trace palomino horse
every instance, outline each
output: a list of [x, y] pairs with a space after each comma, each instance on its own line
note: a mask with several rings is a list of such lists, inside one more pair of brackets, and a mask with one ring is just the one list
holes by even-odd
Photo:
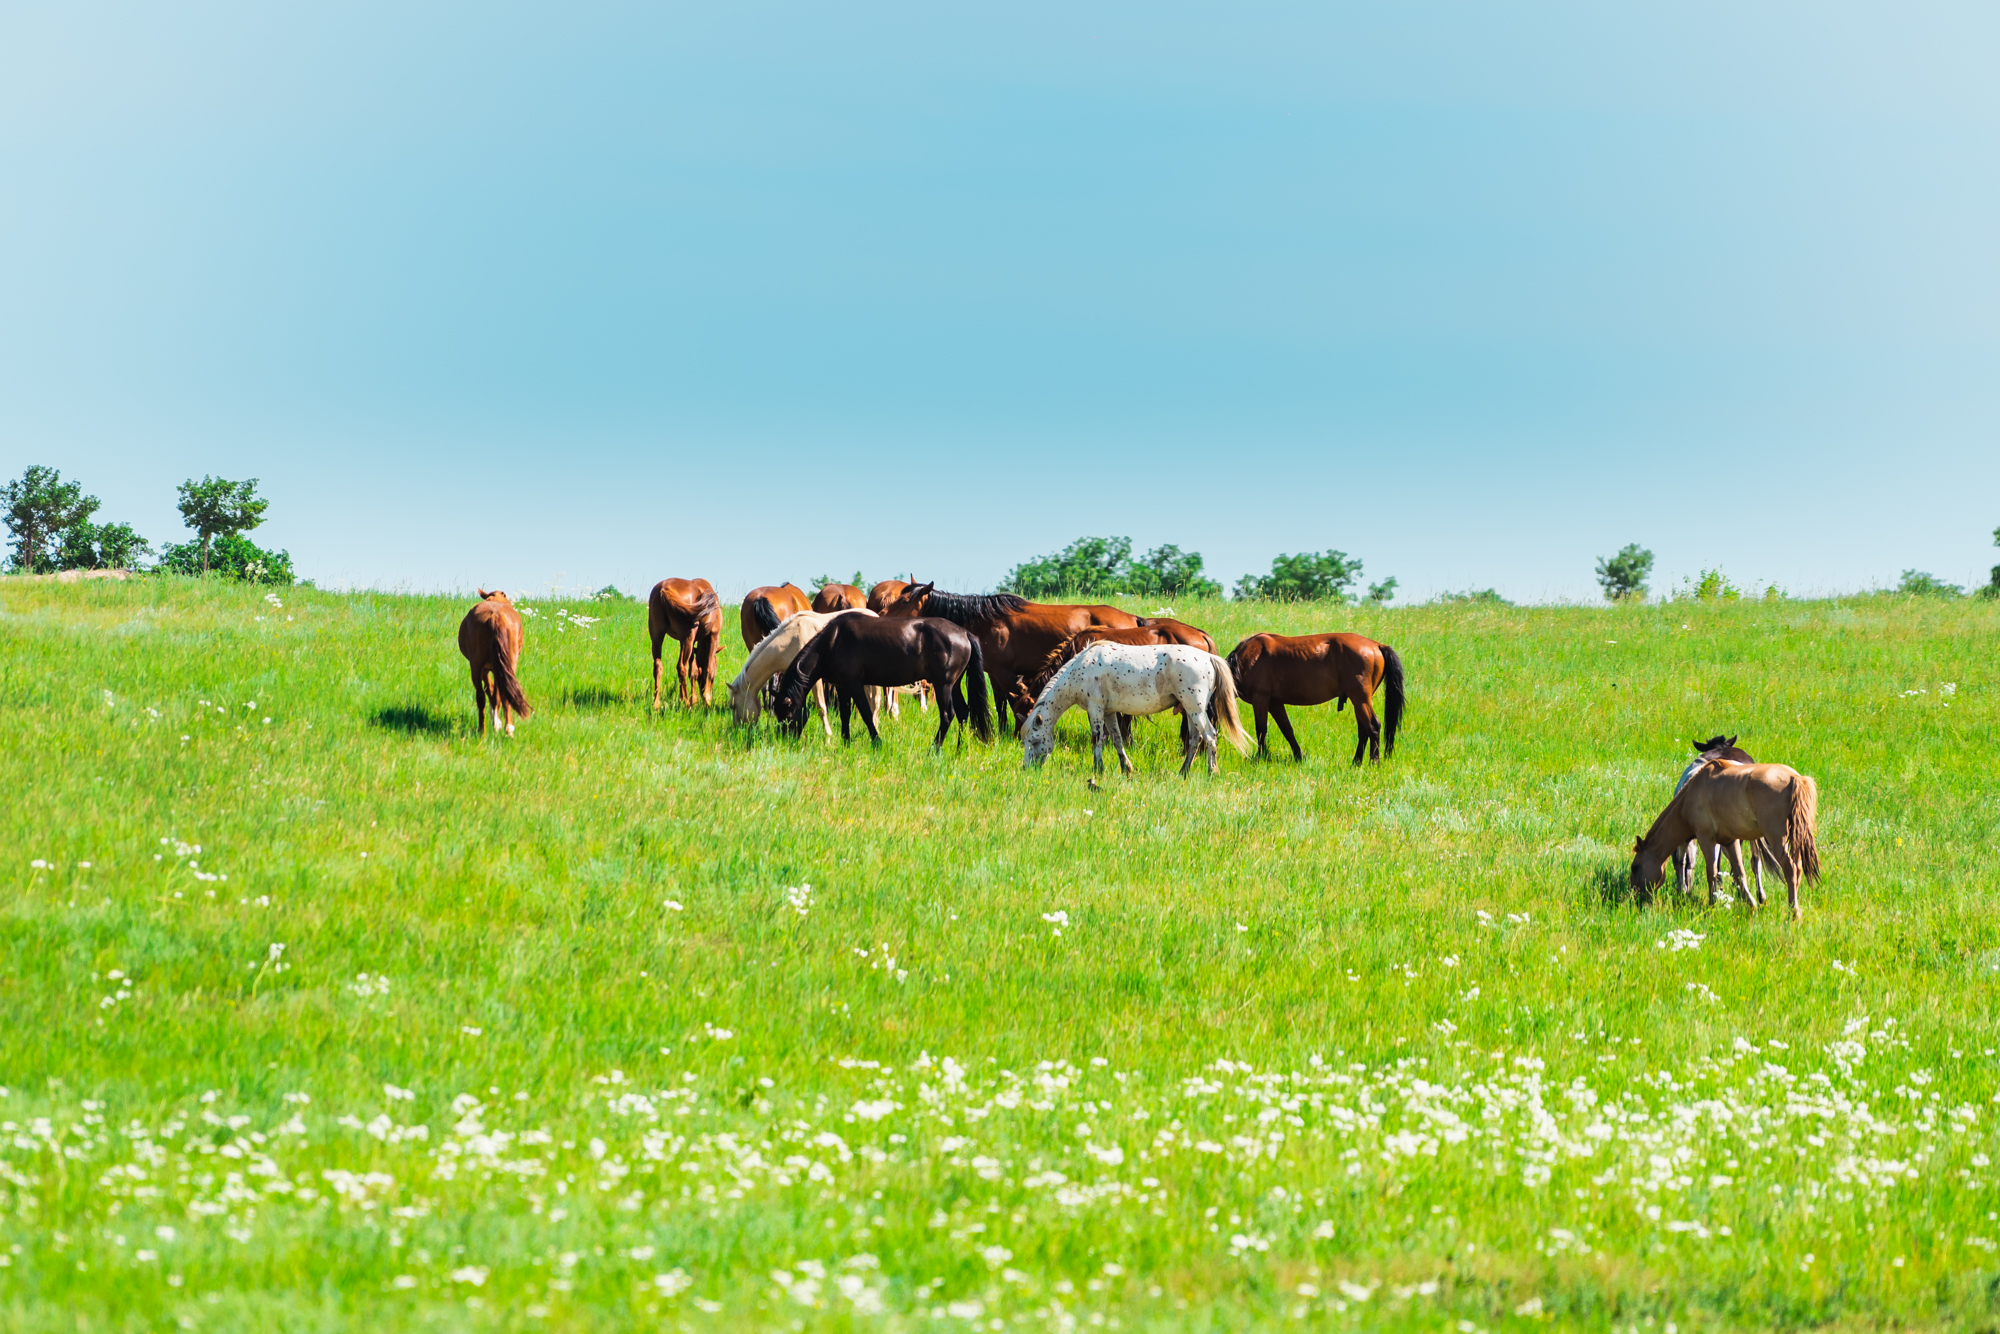
[[[756, 724], [761, 712], [761, 695], [766, 684], [790, 665], [807, 643], [836, 618], [852, 614], [870, 617], [876, 615], [863, 608], [852, 608], [828, 613], [805, 612], [791, 617], [752, 650], [744, 667], [728, 685], [733, 714], [738, 723], [747, 727]], [[829, 711], [824, 690], [815, 685], [814, 695], [820, 709], [826, 734], [830, 738], [832, 734]]]
[[515, 714], [525, 721], [532, 711], [517, 677], [517, 664], [525, 641], [522, 619], [504, 591], [480, 591], [481, 601], [468, 611], [459, 628], [458, 646], [470, 665], [480, 735], [485, 733], [488, 708], [492, 710], [496, 732], [503, 724], [506, 735], [513, 736]]
[[830, 582], [821, 586], [814, 595], [810, 610], [823, 613], [847, 609], [864, 608], [868, 606], [868, 596], [854, 585]]
[[1107, 736], [1115, 747], [1123, 773], [1134, 772], [1118, 717], [1155, 714], [1178, 706], [1189, 726], [1184, 731], [1181, 776], [1187, 778], [1197, 751], [1206, 755], [1210, 774], [1217, 772], [1216, 724], [1210, 722], [1211, 712], [1241, 754], [1252, 750], [1237, 713], [1237, 698], [1230, 667], [1212, 652], [1180, 645], [1133, 646], [1102, 642], [1087, 646], [1059, 670], [1030, 711], [1024, 730], [1024, 768], [1037, 766], [1053, 751], [1056, 724], [1062, 714], [1081, 703], [1090, 718], [1095, 772], [1103, 774], [1103, 747]]
[[924, 616], [943, 617], [973, 632], [980, 639], [986, 672], [992, 677], [999, 726], [1006, 727], [1008, 703], [1016, 678], [1042, 662], [1052, 650], [1072, 634], [1091, 625], [1125, 628], [1151, 623], [1114, 607], [1034, 604], [1012, 594], [964, 595], [937, 592], [933, 583], [906, 585], [886, 606], [883, 615], [890, 618]]
[[[1735, 746], [1737, 737], [1718, 734], [1708, 740], [1690, 742], [1697, 754], [1683, 769], [1674, 789], [1676, 795], [1703, 765], [1713, 760], [1722, 760], [1730, 763], [1753, 764], [1755, 758]], [[1698, 850], [1697, 844], [1691, 839], [1684, 847], [1676, 850], [1672, 858], [1677, 891], [1685, 893], [1691, 888], [1694, 863]], [[1758, 899], [1763, 899], [1762, 871], [1767, 864], [1775, 869], [1776, 862], [1763, 842], [1759, 841], [1752, 849], [1751, 867], [1756, 883]]]
[[676, 671], [679, 703], [690, 708], [698, 697], [703, 704], [712, 704], [712, 688], [716, 677], [722, 621], [718, 597], [708, 580], [667, 578], [655, 585], [649, 597], [648, 618], [653, 660], [653, 706], [656, 711], [662, 707], [663, 641], [669, 636], [680, 642]]
[[[1259, 753], [1267, 756], [1267, 715], [1275, 718], [1297, 761], [1304, 758], [1286, 712], [1286, 705], [1311, 706], [1337, 699], [1337, 708], [1353, 702], [1359, 740], [1352, 763], [1360, 766], [1365, 751], [1372, 760], [1392, 755], [1405, 701], [1402, 661], [1392, 648], [1358, 635], [1341, 633], [1289, 637], [1265, 632], [1248, 638], [1237, 645], [1228, 658], [1241, 695], [1253, 706]], [[1376, 688], [1386, 683], [1385, 718], [1378, 723], [1372, 701]]]
[[[1717, 851], [1726, 852], [1735, 886], [1749, 900], [1739, 848], [1741, 840], [1760, 840], [1786, 883], [1791, 920], [1800, 919], [1799, 880], [1818, 882], [1820, 872], [1815, 834], [1817, 790], [1812, 779], [1780, 764], [1736, 764], [1720, 759], [1704, 762], [1635, 845], [1630, 879], [1639, 902], [1650, 902], [1651, 891], [1664, 882], [1664, 867], [1674, 852], [1697, 840], [1708, 872], [1709, 903], [1717, 903]], [[1752, 904], [1761, 908], [1765, 901], [1760, 889]]]
[[754, 649], [758, 642], [791, 616], [811, 609], [811, 601], [797, 585], [788, 583], [778, 586], [764, 586], [752, 589], [741, 602], [740, 626], [746, 649]]
[[[1178, 644], [1201, 649], [1213, 655], [1215, 643], [1206, 632], [1176, 620], [1154, 617], [1146, 625], [1125, 628], [1087, 627], [1072, 634], [1015, 683], [1010, 699], [1017, 715], [1024, 723], [1036, 700], [1059, 669], [1085, 647], [1098, 642], [1109, 642], [1132, 646], [1159, 644]], [[1130, 741], [1129, 718], [1125, 725], [1125, 740]]]
[[781, 676], [773, 708], [779, 719], [796, 732], [804, 728], [806, 691], [821, 681], [834, 685], [840, 705], [843, 741], [850, 738], [850, 710], [857, 707], [875, 745], [881, 744], [868, 687], [904, 686], [927, 680], [939, 701], [940, 724], [933, 746], [940, 749], [955, 720], [963, 731], [968, 720], [982, 742], [993, 735], [979, 640], [968, 631], [940, 618], [894, 619], [840, 615], [807, 644]]

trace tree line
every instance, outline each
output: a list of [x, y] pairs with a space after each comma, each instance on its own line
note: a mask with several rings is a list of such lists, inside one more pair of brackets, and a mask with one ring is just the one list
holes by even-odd
[[269, 501], [257, 495], [257, 479], [234, 481], [211, 476], [183, 482], [178, 489], [178, 507], [193, 540], [163, 545], [158, 551], [128, 523], [95, 523], [100, 500], [84, 493], [81, 482], [64, 480], [57, 469], [34, 464], [18, 479], [0, 487], [0, 518], [9, 530], [8, 567], [12, 572], [38, 574], [75, 570], [152, 568], [162, 572], [204, 576], [215, 574], [256, 582], [289, 585], [295, 582], [289, 552], [263, 550], [241, 534], [261, 526]]
[[[1202, 554], [1167, 544], [1135, 556], [1129, 537], [1082, 537], [1055, 554], [1023, 562], [1010, 569], [999, 589], [1031, 598], [1066, 597], [1099, 597], [1120, 594], [1163, 597], [1221, 597], [1223, 585], [1206, 574]], [[1337, 549], [1276, 556], [1268, 574], [1247, 574], [1238, 580], [1232, 594], [1237, 599], [1355, 602], [1354, 588], [1363, 578], [1363, 562]], [[1393, 600], [1397, 580], [1393, 576], [1369, 587], [1359, 600], [1375, 606]]]
[[[1632, 542], [1613, 555], [1598, 559], [1595, 573], [1606, 601], [1642, 601], [1650, 594], [1649, 582], [1655, 559], [1652, 552]], [[1992, 567], [1989, 584], [1971, 590], [1915, 568], [1904, 569], [1894, 592], [1908, 596], [1956, 598], [1970, 594], [1985, 598], [2000, 598], [2000, 564]], [[1703, 569], [1697, 577], [1683, 580], [1682, 586], [1668, 595], [1675, 600], [1736, 601], [1743, 593], [1720, 569]], [[1784, 592], [1773, 584], [1763, 591], [1764, 600], [1782, 600]], [[1993, 534], [1995, 546], [2000, 546], [2000, 527]]]

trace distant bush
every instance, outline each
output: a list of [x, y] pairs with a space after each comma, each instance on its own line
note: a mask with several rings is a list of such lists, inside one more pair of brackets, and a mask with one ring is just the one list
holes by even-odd
[[1905, 569], [1895, 591], [1900, 594], [1911, 596], [1945, 598], [1957, 598], [1965, 595], [1965, 590], [1957, 585], [1949, 583], [1931, 574], [1913, 569]]
[[1221, 584], [1204, 576], [1202, 555], [1167, 544], [1134, 558], [1129, 537], [1083, 537], [1054, 554], [1015, 565], [999, 585], [1000, 591], [1027, 597], [1101, 597], [1122, 594], [1173, 597], [1211, 597], [1221, 595]]
[[[1351, 600], [1349, 590], [1363, 575], [1363, 562], [1340, 551], [1331, 549], [1321, 553], [1281, 554], [1273, 560], [1271, 573], [1265, 576], [1245, 575], [1237, 584], [1233, 594], [1238, 600], [1323, 601], [1345, 603]], [[1387, 594], [1394, 595], [1392, 579], [1387, 585]]]
[[[289, 586], [296, 582], [288, 551], [266, 551], [240, 535], [212, 536], [207, 559], [208, 571], [256, 583]], [[198, 576], [203, 572], [202, 543], [198, 541], [168, 545], [161, 553], [158, 568], [162, 572]]]
[[1491, 588], [1483, 590], [1468, 590], [1461, 592], [1446, 592], [1436, 595], [1431, 601], [1436, 604], [1485, 604], [1501, 606], [1510, 606], [1515, 605]]
[[1710, 602], [1740, 600], [1742, 592], [1720, 569], [1703, 569], [1696, 579], [1683, 578], [1681, 586], [1673, 593], [1673, 600]]
[[1631, 542], [1612, 556], [1599, 559], [1596, 566], [1596, 576], [1607, 601], [1617, 601], [1633, 598], [1643, 598], [1647, 592], [1647, 583], [1654, 564], [1654, 553]]

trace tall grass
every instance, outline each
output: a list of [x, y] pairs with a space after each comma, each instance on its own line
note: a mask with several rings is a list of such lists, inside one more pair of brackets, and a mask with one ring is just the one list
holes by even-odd
[[[1172, 720], [1138, 725], [1138, 776], [1088, 788], [1088, 740], [1074, 715], [1049, 766], [1026, 774], [1014, 743], [930, 751], [925, 717], [886, 724], [882, 749], [733, 729], [724, 710], [652, 714], [643, 607], [532, 602], [523, 680], [538, 711], [513, 740], [475, 737], [453, 600], [247, 589], [157, 578], [123, 585], [0, 585], [0, 777], [9, 793], [0, 963], [0, 1323], [15, 1329], [277, 1329], [1029, 1326], [1495, 1328], [1551, 1320], [1588, 1327], [1978, 1326], [2000, 1284], [1996, 1033], [1995, 607], [1888, 598], [1785, 604], [1317, 611], [1309, 606], [1178, 605], [1226, 647], [1251, 630], [1354, 629], [1395, 645], [1408, 665], [1411, 709], [1393, 762], [1354, 771], [1351, 714], [1294, 710], [1307, 762], [1240, 760], [1182, 782]], [[1665, 801], [1691, 739], [1720, 731], [1819, 780], [1825, 883], [1805, 893], [1805, 922], [1674, 898], [1636, 910], [1625, 887], [1632, 839]]]

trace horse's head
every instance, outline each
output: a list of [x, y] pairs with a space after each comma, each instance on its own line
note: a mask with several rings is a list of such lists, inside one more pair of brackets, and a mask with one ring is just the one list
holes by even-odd
[[1024, 728], [1024, 768], [1037, 768], [1053, 752], [1055, 735], [1055, 713], [1052, 705], [1038, 704], [1029, 711]]
[[733, 714], [737, 724], [748, 727], [755, 724], [761, 713], [760, 689], [747, 684], [747, 673], [740, 673], [737, 677], [730, 680], [728, 686]]
[[1696, 752], [1704, 754], [1711, 751], [1720, 749], [1733, 748], [1737, 740], [1735, 736], [1725, 737], [1719, 734], [1706, 741], [1694, 741], [1690, 743]]
[[1630, 881], [1634, 890], [1644, 894], [1664, 883], [1664, 868], [1667, 858], [1664, 852], [1658, 855], [1647, 854], [1645, 837], [1635, 838], [1634, 859], [1631, 866]]
[[936, 587], [934, 582], [906, 585], [886, 606], [882, 614], [889, 618], [913, 618], [921, 615], [924, 604]]

